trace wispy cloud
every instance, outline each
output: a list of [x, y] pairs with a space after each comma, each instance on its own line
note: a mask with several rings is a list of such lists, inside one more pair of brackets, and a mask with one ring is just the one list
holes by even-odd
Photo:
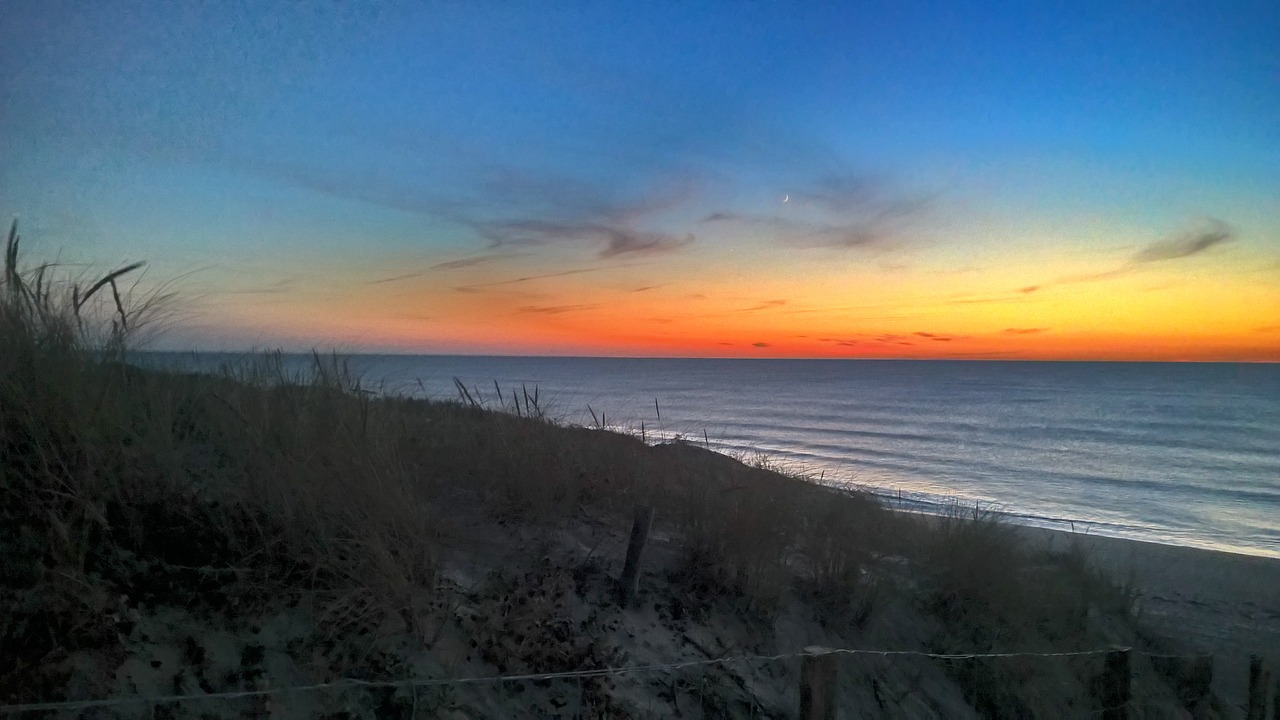
[[826, 175], [813, 182], [811, 186], [788, 193], [792, 200], [801, 203], [811, 203], [822, 207], [832, 212], [841, 213], [864, 207], [873, 202], [882, 189], [881, 183], [867, 175], [845, 174], [841, 175]]
[[691, 233], [679, 237], [660, 233], [644, 233], [616, 228], [608, 228], [603, 231], [608, 239], [607, 245], [599, 251], [599, 258], [609, 258], [627, 254], [646, 254], [670, 252], [695, 243], [695, 238]]
[[614, 268], [608, 267], [594, 267], [592, 268], [577, 268], [554, 272], [520, 276], [507, 279], [461, 286], [455, 288], [455, 290], [467, 292], [478, 292], [485, 289], [520, 284], [540, 280], [592, 273], [602, 272]]
[[783, 243], [799, 248], [809, 249], [818, 248], [829, 248], [848, 249], [869, 247], [887, 242], [890, 238], [885, 234], [871, 227], [850, 225], [842, 226], [824, 226], [793, 238], [783, 239]]
[[558, 175], [538, 173], [507, 167], [496, 167], [488, 170], [477, 182], [477, 192], [486, 202], [517, 208], [522, 212], [543, 216], [552, 215], [575, 217], [622, 219], [638, 212], [642, 214], [658, 202], [629, 206], [605, 196], [600, 186], [578, 179]]
[[440, 262], [430, 266], [426, 269], [433, 271], [445, 271], [472, 267], [492, 262], [498, 260], [520, 256], [514, 253], [495, 253], [489, 254], [472, 256], [450, 261]]
[[754, 342], [751, 346], [758, 348], [766, 348], [771, 346], [771, 344], [767, 342]]
[[975, 297], [962, 295], [954, 296], [942, 301], [941, 305], [968, 305], [1019, 302], [1026, 302], [1032, 299], [1025, 296], [1039, 289], [1039, 286], [1031, 286], [1017, 290], [1011, 294]]
[[1234, 236], [1234, 230], [1222, 221], [1210, 218], [1200, 227], [1187, 232], [1178, 237], [1154, 243], [1141, 250], [1130, 258], [1130, 266], [1182, 258], [1200, 253], [1216, 245], [1230, 241]]
[[1123, 265], [1107, 271], [1062, 277], [1053, 281], [1022, 287], [1017, 291], [1027, 295], [1052, 286], [1101, 281], [1125, 276], [1143, 269], [1150, 264], [1191, 257], [1206, 251], [1215, 246], [1232, 241], [1235, 235], [1232, 227], [1219, 219], [1209, 218], [1192, 228], [1175, 237], [1152, 243], [1134, 253]]
[[597, 304], [572, 304], [570, 305], [542, 306], [523, 306], [517, 310], [522, 313], [552, 315], [573, 312], [587, 311], [597, 309], [601, 306]]
[[705, 224], [728, 224], [772, 233], [776, 242], [793, 247], [849, 249], [871, 247], [888, 243], [902, 232], [898, 222], [924, 212], [933, 202], [935, 196], [898, 194], [891, 192], [884, 184], [866, 177], [854, 175], [831, 175], [820, 179], [807, 188], [788, 193], [789, 200], [804, 218], [778, 214], [762, 215], [724, 210], [710, 213], [701, 220]]
[[911, 194], [898, 191], [883, 179], [864, 174], [844, 173], [821, 176], [807, 186], [786, 193], [791, 199], [801, 205], [813, 205], [835, 216], [857, 216], [873, 221], [882, 221], [913, 215], [925, 209], [937, 199], [936, 194], [930, 193]]
[[[295, 161], [256, 158], [241, 161], [253, 171], [288, 184], [337, 197], [440, 219], [471, 230], [493, 248], [540, 245], [558, 242], [579, 242], [594, 245], [599, 259], [674, 251], [696, 242], [693, 234], [677, 235], [646, 230], [643, 225], [644, 218], [684, 201], [687, 194], [675, 188], [679, 183], [636, 200], [622, 201], [608, 196], [599, 185], [551, 174], [541, 175], [498, 167], [475, 174], [447, 195], [425, 180], [405, 175], [394, 181], [369, 168], [344, 173], [329, 167], [311, 167]], [[490, 262], [511, 254], [492, 253], [435, 264], [429, 270], [451, 270]], [[494, 208], [502, 208], [513, 214], [503, 218], [494, 218]], [[415, 277], [408, 274], [394, 279]]]
[[1009, 335], [1029, 335], [1047, 332], [1050, 328], [1039, 327], [1035, 328], [1007, 328], [1001, 331], [1002, 334]]
[[466, 202], [446, 195], [427, 182], [411, 173], [394, 174], [372, 165], [321, 165], [278, 153], [250, 151], [246, 149], [223, 157], [223, 161], [236, 171], [252, 173], [287, 185], [346, 200], [351, 200], [397, 211], [433, 217], [452, 219], [466, 206]]
[[854, 248], [870, 246], [886, 241], [890, 238], [870, 223], [859, 221], [840, 223], [816, 223], [799, 221], [777, 216], [764, 216], [723, 212], [715, 212], [703, 218], [702, 223], [719, 223], [751, 228], [761, 228], [774, 235], [774, 239], [783, 244], [801, 248]]
[[896, 334], [882, 334], [871, 338], [871, 341], [884, 344], [889, 344], [909, 346], [914, 345], [914, 342], [907, 336]]
[[1020, 351], [1012, 350], [995, 351], [991, 350], [963, 352], [951, 351], [947, 351], [947, 357], [952, 358], [973, 358], [978, 359], [1004, 357], [1017, 357]]
[[368, 281], [368, 284], [372, 285], [389, 283], [412, 279], [420, 277], [425, 274], [425, 271], [420, 270], [411, 272], [384, 277]]
[[522, 299], [529, 300], [548, 297], [546, 293], [523, 290], [516, 287], [494, 287], [463, 285], [450, 287], [451, 291], [460, 294], [501, 296], [512, 299]]
[[753, 312], [760, 311], [783, 306], [787, 304], [787, 300], [783, 299], [775, 299], [764, 301], [754, 306], [739, 309], [737, 312]]
[[685, 193], [670, 191], [653, 193], [628, 202], [618, 202], [600, 195], [600, 189], [586, 184], [558, 179], [544, 180], [543, 185], [526, 178], [517, 184], [507, 180], [490, 187], [516, 187], [507, 204], [520, 209], [514, 217], [468, 221], [469, 225], [494, 248], [510, 246], [536, 246], [554, 243], [575, 242], [593, 246], [599, 259], [664, 253], [678, 250], [694, 243], [697, 239], [691, 234], [680, 235], [644, 229], [644, 220], [656, 213], [684, 202]]
[[950, 342], [958, 338], [959, 336], [946, 335], [929, 332], [918, 331], [913, 333], [913, 335], [933, 341], [938, 342]]
[[478, 227], [480, 234], [488, 240], [492, 247], [541, 245], [558, 242], [583, 242], [597, 246], [597, 258], [608, 259], [626, 255], [644, 255], [671, 252], [693, 244], [696, 238], [691, 234], [679, 236], [665, 233], [643, 231], [617, 224], [589, 222], [555, 221], [526, 219], [481, 223]]

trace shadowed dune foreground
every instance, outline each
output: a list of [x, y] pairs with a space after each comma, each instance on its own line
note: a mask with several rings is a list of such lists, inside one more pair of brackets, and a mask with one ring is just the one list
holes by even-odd
[[[814, 647], [919, 653], [836, 655], [838, 717], [1099, 717], [1104, 710], [1104, 655], [1086, 652], [1131, 646], [1129, 717], [1242, 717], [1244, 671], [1224, 670], [1250, 653], [1274, 652], [1280, 591], [1275, 561], [1024, 530], [978, 508], [934, 518], [891, 512], [863, 494], [832, 489], [680, 443], [653, 446], [621, 433], [557, 425], [544, 417], [536, 394], [500, 389], [488, 408], [472, 393], [453, 404], [380, 397], [366, 391], [337, 358], [317, 356], [310, 372], [291, 376], [272, 354], [218, 376], [142, 370], [127, 364], [128, 331], [140, 324], [113, 281], [54, 284], [44, 270], [20, 273], [11, 236], [0, 324], [0, 716], [222, 718], [797, 717], [803, 650]], [[655, 511], [633, 605], [620, 607], [618, 579], [637, 506]], [[1187, 658], [1203, 651], [1221, 656], [1210, 689]], [[931, 655], [1012, 654], [1004, 657], [935, 658]], [[100, 335], [85, 332], [96, 307]]]

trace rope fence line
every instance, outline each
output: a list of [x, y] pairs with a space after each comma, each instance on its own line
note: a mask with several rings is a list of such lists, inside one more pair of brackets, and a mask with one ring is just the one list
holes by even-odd
[[1141, 702], [1131, 701], [1121, 706], [1110, 706], [1092, 711], [1085, 717], [1092, 718], [1104, 717], [1108, 713], [1120, 710], [1157, 709], [1172, 711], [1185, 710], [1182, 706], [1175, 702], [1170, 701], [1160, 702]]
[[[867, 655], [885, 657], [900, 657], [905, 656], [944, 660], [1030, 658], [1043, 657], [1054, 658], [1105, 655], [1119, 648], [1058, 652], [938, 653], [909, 650], [880, 650], [849, 648], [807, 648], [803, 652], [771, 655], [745, 655], [657, 664], [611, 667], [547, 673], [536, 673], [456, 678], [417, 678], [401, 680], [373, 681], [345, 678], [333, 682], [265, 689], [211, 693], [124, 697], [90, 700], [0, 705], [0, 714], [8, 715], [26, 712], [87, 709], [141, 703], [155, 704], [222, 699], [235, 699], [352, 688], [416, 688], [489, 683], [504, 683], [564, 679], [579, 679], [750, 662], [773, 662], [790, 659], [834, 655]], [[1195, 658], [1195, 655], [1169, 655], [1140, 653], [1148, 657], [1175, 658]]]

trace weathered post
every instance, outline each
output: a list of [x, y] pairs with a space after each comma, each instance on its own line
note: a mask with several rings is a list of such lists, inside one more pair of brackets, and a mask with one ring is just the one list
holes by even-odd
[[1263, 669], [1262, 656], [1255, 654], [1250, 656], [1246, 720], [1265, 720], [1267, 687], [1269, 679], [1268, 673]]
[[1212, 655], [1206, 654], [1195, 657], [1186, 675], [1185, 684], [1187, 699], [1196, 709], [1203, 708], [1208, 708], [1211, 701], [1214, 667], [1214, 659]]
[[838, 656], [826, 648], [810, 646], [805, 648], [805, 655], [802, 668], [800, 690], [800, 720], [835, 720], [836, 716], [835, 692], [837, 683]]
[[1106, 656], [1102, 684], [1102, 720], [1124, 720], [1128, 719], [1127, 706], [1130, 699], [1130, 648], [1113, 646]]
[[1273, 705], [1273, 720], [1280, 720], [1280, 677], [1277, 677], [1274, 694]]
[[654, 512], [652, 507], [646, 506], [639, 506], [636, 510], [620, 584], [619, 601], [623, 607], [628, 607], [634, 602], [638, 588], [638, 578], [643, 552], [651, 526]]

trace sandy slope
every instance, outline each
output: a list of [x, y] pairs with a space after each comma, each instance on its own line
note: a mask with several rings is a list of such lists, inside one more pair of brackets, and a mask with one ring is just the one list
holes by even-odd
[[[772, 612], [757, 612], [739, 598], [704, 594], [681, 580], [679, 541], [658, 523], [647, 555], [637, 604], [624, 610], [615, 604], [614, 584], [625, 549], [625, 527], [610, 521], [581, 523], [559, 529], [476, 524], [477, 535], [443, 558], [439, 622], [425, 638], [392, 627], [372, 631], [363, 652], [384, 659], [399, 677], [475, 677], [536, 672], [552, 667], [641, 666], [719, 658], [797, 653], [810, 645], [849, 648], [927, 650], [942, 627], [916, 604], [918, 570], [901, 558], [884, 558], [869, 568], [879, 584], [874, 611], [863, 622], [833, 619], [793, 590], [784, 591]], [[172, 717], [413, 717], [475, 718], [628, 716], [638, 718], [795, 717], [800, 660], [795, 658], [624, 674], [597, 679], [474, 685], [407, 691], [344, 690], [274, 696], [256, 701], [207, 701], [178, 704]], [[165, 610], [141, 621], [132, 656], [115, 673], [115, 695], [162, 695], [176, 691], [253, 689], [332, 681], [345, 673], [329, 661], [314, 665], [294, 649], [312, 633], [317, 620], [300, 607], [244, 624]], [[1251, 616], [1277, 624], [1275, 598], [1280, 563], [1124, 541], [1030, 531], [1030, 544], [1087, 542], [1097, 561], [1118, 571], [1134, 570], [1146, 615], [1168, 631], [1195, 628], [1181, 633], [1187, 648], [1225, 654], [1227, 661], [1265, 648], [1266, 637], [1247, 631]], [[979, 716], [941, 661], [910, 657], [845, 656], [840, 659], [842, 717], [958, 718]], [[1079, 696], [1081, 671], [1087, 676], [1099, 658], [1014, 660], [1048, 692], [1045, 703], [1059, 703], [1051, 687]], [[1160, 708], [1173, 708], [1172, 696], [1162, 684], [1142, 682], [1145, 661], [1135, 658], [1135, 697]], [[1093, 643], [1135, 644], [1139, 640], [1102, 615]], [[1092, 708], [1085, 704], [1073, 716], [1087, 717]], [[1180, 717], [1160, 712], [1138, 717]], [[1219, 690], [1239, 691], [1221, 681]]]

